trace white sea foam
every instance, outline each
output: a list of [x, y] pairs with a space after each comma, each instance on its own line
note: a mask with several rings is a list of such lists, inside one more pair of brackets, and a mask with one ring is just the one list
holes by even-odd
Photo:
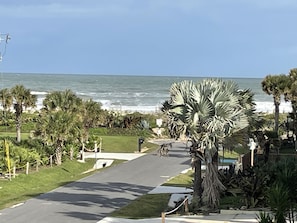
[[[148, 105], [142, 103], [144, 102], [140, 101], [139, 101], [138, 105], [128, 105], [124, 104], [119, 101], [113, 102], [112, 101], [107, 99], [101, 100], [99, 100], [95, 98], [93, 98], [93, 100], [101, 103], [102, 107], [102, 109], [109, 110], [125, 112], [137, 112], [148, 113], [159, 112], [162, 106], [160, 102], [154, 105]], [[270, 102], [266, 101], [264, 102], [255, 102], [256, 104], [256, 112], [271, 113], [275, 112], [275, 107], [273, 102]], [[291, 104], [290, 102], [281, 102], [280, 107], [279, 109], [280, 113], [287, 113], [292, 111]], [[42, 108], [42, 104], [45, 97], [43, 96], [39, 96], [37, 102], [37, 103], [36, 109], [38, 110]]]
[[[144, 112], [154, 112], [159, 111], [163, 102], [169, 99], [170, 95], [169, 91], [172, 84], [184, 80], [201, 81], [205, 77], [163, 77], [149, 76], [95, 75], [75, 75], [67, 74], [63, 75], [57, 74], [1, 74], [1, 84], [9, 88], [17, 84], [21, 84], [30, 89], [32, 94], [37, 95], [38, 99], [37, 105], [37, 109], [41, 109], [43, 100], [49, 92], [56, 91], [62, 91], [69, 89], [83, 99], [92, 99], [95, 101], [102, 102], [102, 109], [135, 112], [133, 111]], [[237, 83], [240, 89], [249, 89], [255, 94], [254, 98], [256, 102], [256, 112], [273, 113], [275, 108], [273, 101], [273, 97], [263, 92], [261, 85], [262, 78], [231, 78], [231, 80]], [[292, 111], [290, 103], [281, 102], [280, 108], [280, 112], [288, 112]]]
[[[274, 103], [272, 102], [256, 102], [256, 112], [273, 113], [274, 113], [275, 109]], [[280, 113], [287, 113], [292, 111], [291, 103], [289, 102], [281, 102], [279, 109]]]
[[[102, 108], [108, 110], [120, 111], [131, 112], [141, 112], [145, 113], [154, 112], [159, 112], [162, 106], [161, 103], [155, 105], [147, 106], [142, 105], [136, 106], [130, 106], [118, 104], [119, 105], [112, 105], [110, 101], [106, 101], [103, 104], [101, 100], [102, 106]], [[256, 112], [263, 113], [274, 113], [275, 109], [274, 103], [272, 102], [256, 102]], [[282, 102], [280, 105], [279, 109], [280, 113], [287, 113], [292, 111], [291, 104], [292, 103], [286, 102]]]
[[35, 91], [31, 91], [31, 94], [36, 95], [47, 95], [48, 93], [49, 92]]

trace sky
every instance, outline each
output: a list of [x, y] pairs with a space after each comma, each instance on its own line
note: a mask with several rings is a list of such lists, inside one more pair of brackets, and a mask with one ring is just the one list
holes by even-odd
[[[1, 0], [0, 7], [0, 32], [1, 36], [0, 49], [2, 60], [0, 64], [0, 72], [27, 73], [89, 74], [181, 76], [224, 77], [249, 77], [262, 78], [270, 74], [287, 74], [293, 68], [297, 68], [297, 0], [291, 0], [82, 0]], [[7, 33], [11, 38], [7, 45], [5, 40]]]

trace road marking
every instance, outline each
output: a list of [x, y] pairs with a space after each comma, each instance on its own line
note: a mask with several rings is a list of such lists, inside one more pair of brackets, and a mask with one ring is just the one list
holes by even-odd
[[46, 205], [51, 205], [53, 203], [49, 202], [44, 202], [41, 204]]
[[25, 203], [20, 203], [18, 204], [14, 205], [10, 208], [15, 208], [24, 204]]
[[159, 176], [162, 178], [169, 178], [171, 176]]

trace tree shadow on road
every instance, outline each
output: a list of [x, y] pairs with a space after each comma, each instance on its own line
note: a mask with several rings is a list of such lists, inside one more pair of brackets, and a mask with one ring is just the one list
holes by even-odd
[[46, 194], [40, 195], [37, 199], [45, 200], [48, 202], [55, 202], [62, 203], [61, 210], [56, 210], [61, 214], [69, 216], [83, 220], [99, 220], [105, 217], [110, 213], [115, 210], [120, 208], [128, 204], [133, 200], [142, 195], [147, 193], [153, 189], [152, 187], [124, 183], [114, 182], [104, 183], [86, 182], [82, 182], [78, 181], [78, 182], [71, 183]]

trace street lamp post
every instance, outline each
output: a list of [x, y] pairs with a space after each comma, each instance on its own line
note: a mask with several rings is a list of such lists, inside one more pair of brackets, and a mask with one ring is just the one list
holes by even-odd
[[254, 153], [256, 148], [256, 144], [254, 140], [255, 139], [250, 138], [249, 141], [248, 147], [249, 145], [251, 152], [251, 167], [255, 166], [254, 165]]

